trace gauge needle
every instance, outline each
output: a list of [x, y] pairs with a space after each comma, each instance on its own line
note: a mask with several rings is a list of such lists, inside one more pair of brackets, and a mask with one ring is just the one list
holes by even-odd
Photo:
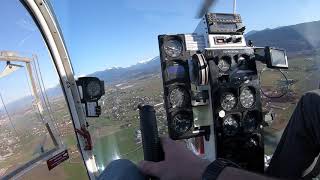
[[173, 47], [168, 47], [170, 46], [166, 47], [172, 50], [177, 50], [177, 48]]

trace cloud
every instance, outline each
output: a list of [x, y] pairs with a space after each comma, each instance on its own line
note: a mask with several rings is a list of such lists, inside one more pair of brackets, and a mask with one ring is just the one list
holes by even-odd
[[23, 46], [26, 41], [31, 38], [32, 34], [33, 33], [29, 33], [28, 35], [23, 38], [23, 39], [19, 41], [18, 46], [19, 47]]
[[26, 41], [32, 37], [33, 33], [37, 32], [37, 28], [33, 22], [34, 21], [32, 21], [25, 19], [21, 19], [15, 23], [19, 26], [17, 27], [19, 27], [24, 30], [27, 34], [23, 39], [18, 42], [18, 46], [21, 47]]
[[32, 32], [36, 32], [37, 30], [37, 28], [33, 22], [25, 19], [21, 19], [15, 23], [21, 28], [28, 31]]

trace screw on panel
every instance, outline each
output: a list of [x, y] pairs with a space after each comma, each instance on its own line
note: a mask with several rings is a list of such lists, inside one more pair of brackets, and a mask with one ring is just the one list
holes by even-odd
[[70, 88], [71, 86], [69, 81], [67, 81], [66, 84], [67, 84], [67, 88]]

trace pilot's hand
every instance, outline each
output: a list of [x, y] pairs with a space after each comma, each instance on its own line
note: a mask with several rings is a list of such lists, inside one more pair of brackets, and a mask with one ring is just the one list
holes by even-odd
[[177, 141], [174, 141], [168, 138], [161, 138], [162, 145], [165, 155], [165, 160], [160, 162], [141, 161], [138, 166], [140, 170], [145, 174], [157, 177], [163, 180], [198, 180], [202, 179], [202, 175], [207, 167], [210, 163], [209, 161], [201, 159], [190, 151], [186, 147], [185, 143]]

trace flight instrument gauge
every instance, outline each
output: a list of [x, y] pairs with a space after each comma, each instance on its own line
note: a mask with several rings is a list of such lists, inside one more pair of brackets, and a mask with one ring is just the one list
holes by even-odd
[[179, 87], [175, 88], [169, 93], [169, 101], [173, 108], [179, 107], [177, 108], [179, 108], [187, 106], [188, 102], [190, 101], [190, 97], [188, 92], [183, 88]]
[[255, 101], [255, 96], [252, 90], [247, 87], [243, 89], [240, 94], [240, 101], [241, 105], [245, 108], [251, 108], [253, 105]]
[[257, 122], [254, 116], [252, 115], [254, 114], [247, 114], [247, 115], [243, 120], [242, 125], [244, 132], [248, 133], [252, 133], [257, 127]]
[[234, 115], [230, 115], [226, 117], [223, 121], [223, 131], [225, 135], [229, 136], [233, 136], [238, 132], [239, 126], [237, 121]]
[[229, 111], [233, 109], [235, 106], [237, 102], [237, 100], [234, 94], [232, 93], [227, 93], [223, 95], [221, 102], [221, 106], [225, 111]]
[[173, 118], [173, 124], [172, 122], [173, 128], [175, 132], [176, 133], [180, 135], [184, 134], [192, 127], [193, 123], [191, 118], [186, 114], [178, 113], [180, 114], [175, 115]]
[[230, 69], [230, 65], [225, 59], [221, 59], [218, 61], [218, 65], [217, 65], [220, 70], [220, 71], [225, 72], [229, 70]]
[[169, 56], [173, 58], [179, 57], [181, 55], [183, 47], [182, 48], [182, 44], [181, 41], [177, 40], [168, 40], [170, 41], [166, 41], [163, 46], [165, 53]]

